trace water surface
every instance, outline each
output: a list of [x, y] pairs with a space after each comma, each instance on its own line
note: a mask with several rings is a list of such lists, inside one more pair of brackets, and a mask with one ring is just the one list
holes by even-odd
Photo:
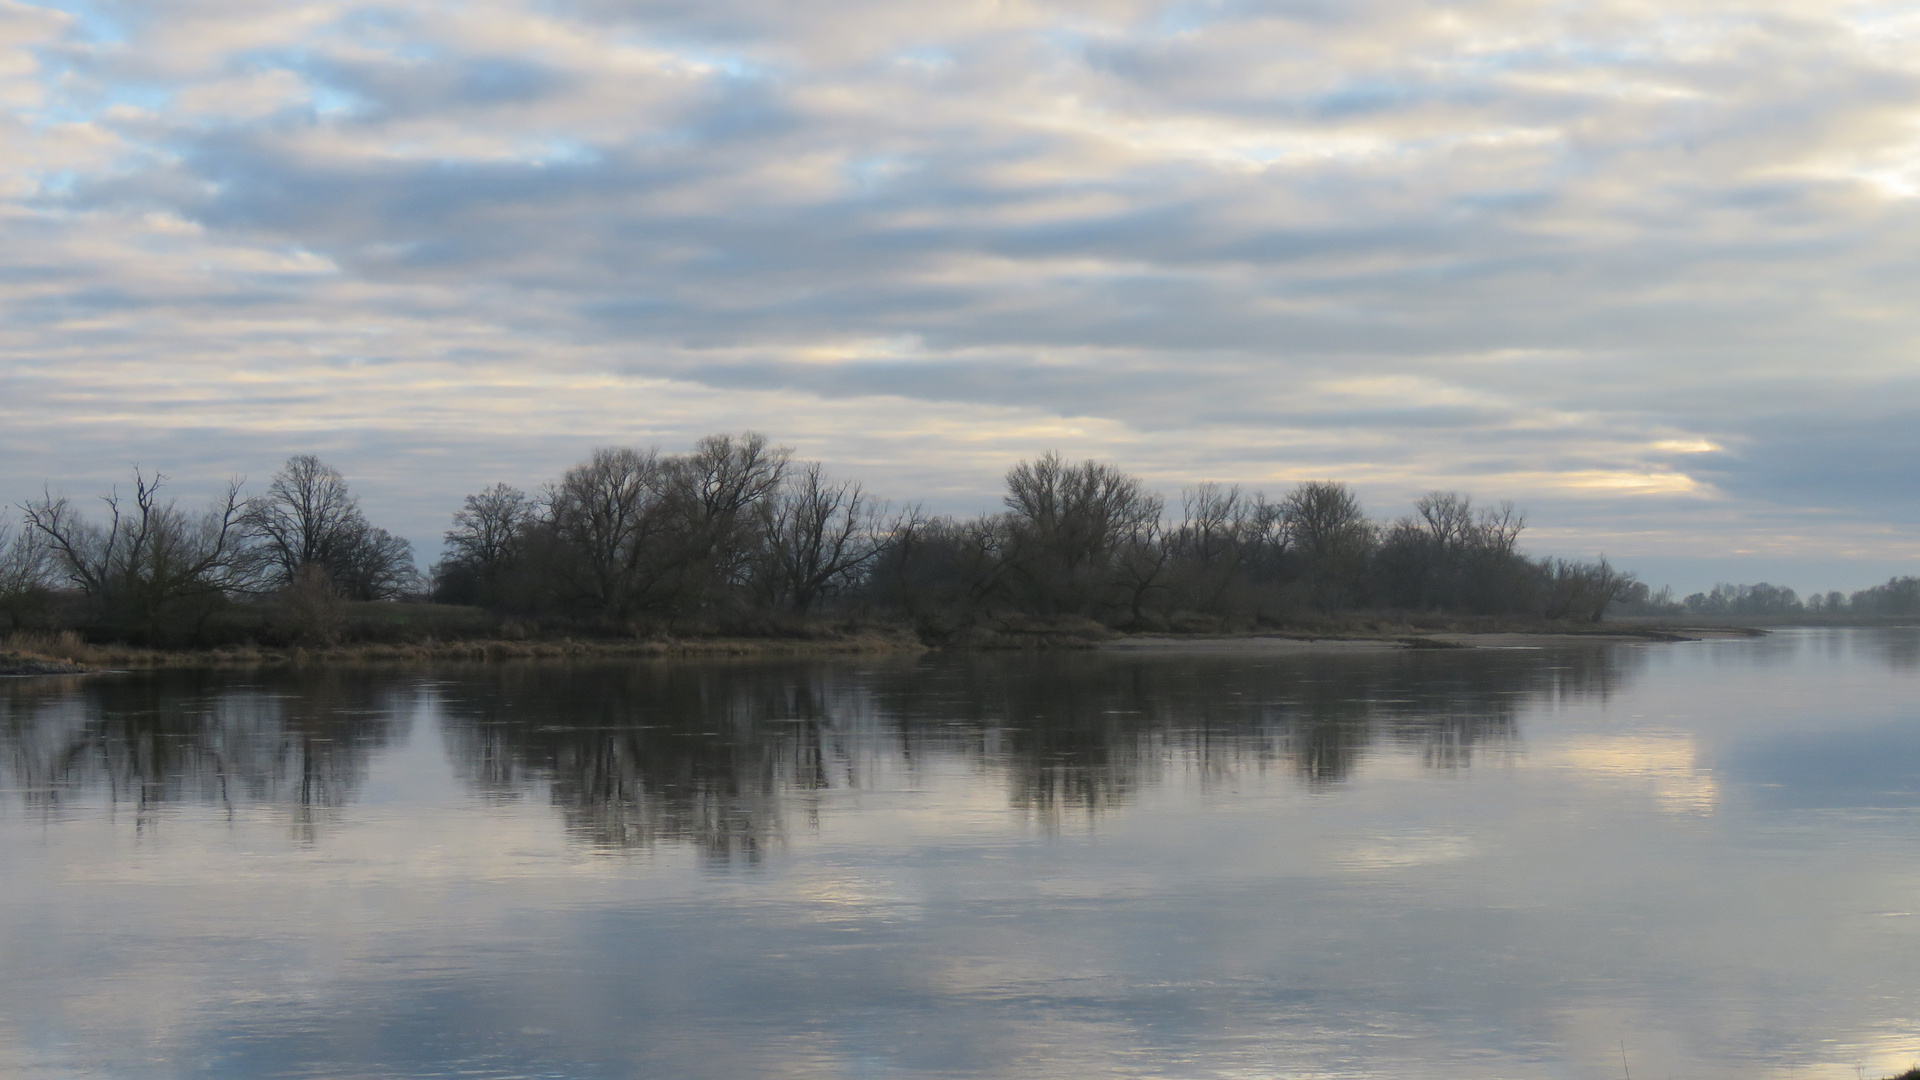
[[1737, 641], [1538, 650], [1379, 653], [970, 656], [799, 663], [662, 662], [0, 680], [0, 1075], [28, 1078], [319, 1077], [1620, 1077], [1623, 1051], [1638, 1077], [1852, 1077], [1888, 1074], [1920, 1056], [1920, 632], [1822, 629]]

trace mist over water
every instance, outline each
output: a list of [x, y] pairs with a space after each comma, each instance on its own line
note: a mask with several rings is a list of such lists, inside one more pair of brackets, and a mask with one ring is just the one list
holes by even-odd
[[970, 655], [808, 662], [676, 662], [131, 675], [0, 683], [0, 1074], [41, 1077], [1589, 1076], [1650, 1076], [1882, 1075], [1920, 1059], [1920, 631], [1790, 630], [1757, 640], [1549, 649], [1263, 655], [1246, 653]]

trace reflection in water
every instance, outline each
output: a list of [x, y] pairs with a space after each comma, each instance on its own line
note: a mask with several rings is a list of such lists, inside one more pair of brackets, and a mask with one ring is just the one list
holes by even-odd
[[1640, 650], [1583, 649], [1560, 652], [1281, 656], [1072, 654], [950, 657], [880, 664], [699, 664], [676, 662], [577, 667], [525, 666], [492, 669], [442, 684], [443, 726], [459, 771], [480, 792], [511, 798], [543, 784], [574, 835], [593, 844], [630, 849], [667, 841], [694, 843], [713, 856], [755, 858], [783, 834], [786, 816], [817, 814], [820, 791], [866, 786], [875, 770], [915, 775], [935, 760], [962, 759], [1005, 775], [1012, 803], [1050, 825], [1072, 812], [1094, 813], [1125, 801], [1175, 767], [1214, 782], [1243, 768], [1285, 765], [1314, 787], [1342, 782], [1379, 738], [1414, 747], [1430, 768], [1464, 769], [1482, 749], [1512, 741], [1516, 709], [1529, 698], [1606, 695], [1643, 654]]
[[273, 805], [291, 809], [295, 834], [311, 840], [315, 813], [347, 805], [365, 776], [372, 753], [392, 741], [397, 716], [407, 715], [406, 690], [392, 680], [372, 680], [363, 673], [335, 672], [279, 674], [270, 681], [236, 683], [231, 677], [207, 672], [173, 672], [143, 677], [98, 677], [0, 682], [0, 740], [4, 741], [7, 784], [29, 811], [56, 818], [68, 803], [101, 801], [133, 809], [140, 824], [151, 811], [168, 804]]
[[1484, 749], [1512, 741], [1516, 708], [1528, 699], [1608, 694], [1641, 651], [1584, 648], [1572, 651], [1238, 656], [1224, 654], [967, 656], [861, 663], [645, 663], [462, 668], [429, 678], [392, 671], [293, 672], [242, 681], [209, 673], [9, 682], [0, 693], [0, 725], [11, 787], [29, 809], [53, 816], [69, 801], [102, 800], [144, 812], [168, 803], [271, 804], [291, 809], [297, 835], [311, 836], [315, 812], [349, 803], [366, 774], [371, 755], [389, 745], [417, 699], [438, 697], [448, 749], [460, 778], [485, 797], [512, 798], [543, 788], [577, 839], [612, 849], [644, 848], [660, 842], [693, 843], [717, 858], [756, 859], [785, 833], [789, 816], [811, 821], [824, 791], [873, 786], [875, 775], [915, 777], [934, 761], [962, 761], [1004, 777], [1012, 803], [1047, 825], [1121, 804], [1174, 769], [1217, 783], [1244, 768], [1288, 767], [1311, 787], [1341, 783], [1380, 739], [1413, 747], [1430, 768], [1463, 769]]
[[[1891, 627], [1869, 639], [1872, 645], [1877, 648], [1880, 660], [1890, 667], [1909, 670], [1920, 668], [1920, 627]], [[1831, 640], [1843, 640], [1836, 637]]]
[[830, 786], [829, 761], [845, 764], [851, 755], [824, 745], [838, 727], [857, 728], [863, 702], [843, 681], [805, 668], [662, 663], [575, 667], [535, 665], [491, 669], [442, 686], [445, 734], [458, 772], [481, 792], [496, 796], [515, 796], [536, 783], [545, 783], [573, 834], [598, 845], [639, 848], [663, 839], [697, 841], [714, 855], [756, 857], [781, 830], [781, 796], [800, 796]]
[[1710, 769], [1703, 768], [1694, 738], [1684, 732], [1652, 731], [1628, 734], [1587, 735], [1564, 740], [1552, 763], [1575, 770], [1585, 778], [1640, 783], [1650, 787], [1656, 804], [1667, 813], [1709, 815], [1715, 810], [1720, 796], [1719, 783]]
[[821, 662], [484, 666], [233, 675], [157, 674], [0, 683], [0, 1076], [15, 1077], [510, 1077], [971, 1076], [1024, 1080], [1069, 1076], [1606, 1076], [1635, 1075], [1828, 1080], [1898, 1072], [1920, 1054], [1910, 1019], [1920, 971], [1920, 715], [1897, 633], [1795, 631], [1760, 640], [1536, 652], [946, 656]]

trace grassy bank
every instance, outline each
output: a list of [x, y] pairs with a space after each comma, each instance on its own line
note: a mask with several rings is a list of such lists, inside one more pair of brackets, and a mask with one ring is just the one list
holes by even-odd
[[1076, 649], [1175, 642], [1190, 646], [1255, 642], [1369, 642], [1398, 647], [1459, 648], [1523, 637], [1530, 641], [1634, 638], [1668, 642], [1727, 634], [1729, 627], [1700, 628], [1638, 622], [1558, 622], [1549, 620], [1377, 613], [1305, 618], [1282, 626], [1238, 627], [1200, 619], [1167, 633], [1133, 634], [1077, 617], [1049, 620], [1020, 616], [983, 620], [955, 631], [905, 625], [818, 621], [673, 633], [585, 634], [543, 633], [488, 619], [475, 611], [438, 605], [367, 605], [346, 634], [328, 641], [245, 641], [189, 648], [162, 648], [88, 641], [75, 631], [19, 632], [0, 638], [0, 675], [60, 674], [91, 670], [337, 664], [716, 657], [911, 654], [935, 649], [973, 651]]
[[344, 664], [695, 657], [849, 655], [924, 651], [926, 646], [911, 633], [864, 631], [808, 637], [742, 637], [714, 636], [644, 639], [571, 638], [502, 640], [487, 639], [341, 643], [305, 646], [233, 645], [192, 649], [165, 649], [89, 643], [70, 632], [48, 635], [16, 634], [0, 643], [0, 675], [55, 674], [92, 670]]
[[0, 649], [0, 677], [44, 675], [79, 674], [94, 669], [90, 666], [74, 661], [47, 655], [41, 652], [10, 649]]

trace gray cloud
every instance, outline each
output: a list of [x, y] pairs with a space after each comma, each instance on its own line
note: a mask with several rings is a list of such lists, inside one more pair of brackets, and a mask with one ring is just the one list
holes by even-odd
[[530, 484], [600, 441], [683, 442], [708, 429], [754, 425], [844, 470], [981, 506], [1008, 461], [1052, 447], [1113, 458], [1164, 485], [1217, 477], [1276, 487], [1309, 474], [1352, 478], [1385, 514], [1422, 489], [1454, 485], [1528, 504], [1543, 542], [1655, 557], [1755, 550], [1808, 561], [1913, 557], [1910, 347], [1920, 168], [1911, 18], [1868, 6], [1521, 9], [1493, 1], [1460, 5], [1087, 2], [1028, 5], [480, 3], [455, 15], [393, 4], [166, 2], [64, 9], [11, 2], [0, 47], [0, 379], [9, 500], [52, 476], [85, 487], [165, 451], [202, 485], [222, 466], [264, 475], [287, 452], [324, 448], [418, 541], [429, 542], [463, 491], [499, 477]]

